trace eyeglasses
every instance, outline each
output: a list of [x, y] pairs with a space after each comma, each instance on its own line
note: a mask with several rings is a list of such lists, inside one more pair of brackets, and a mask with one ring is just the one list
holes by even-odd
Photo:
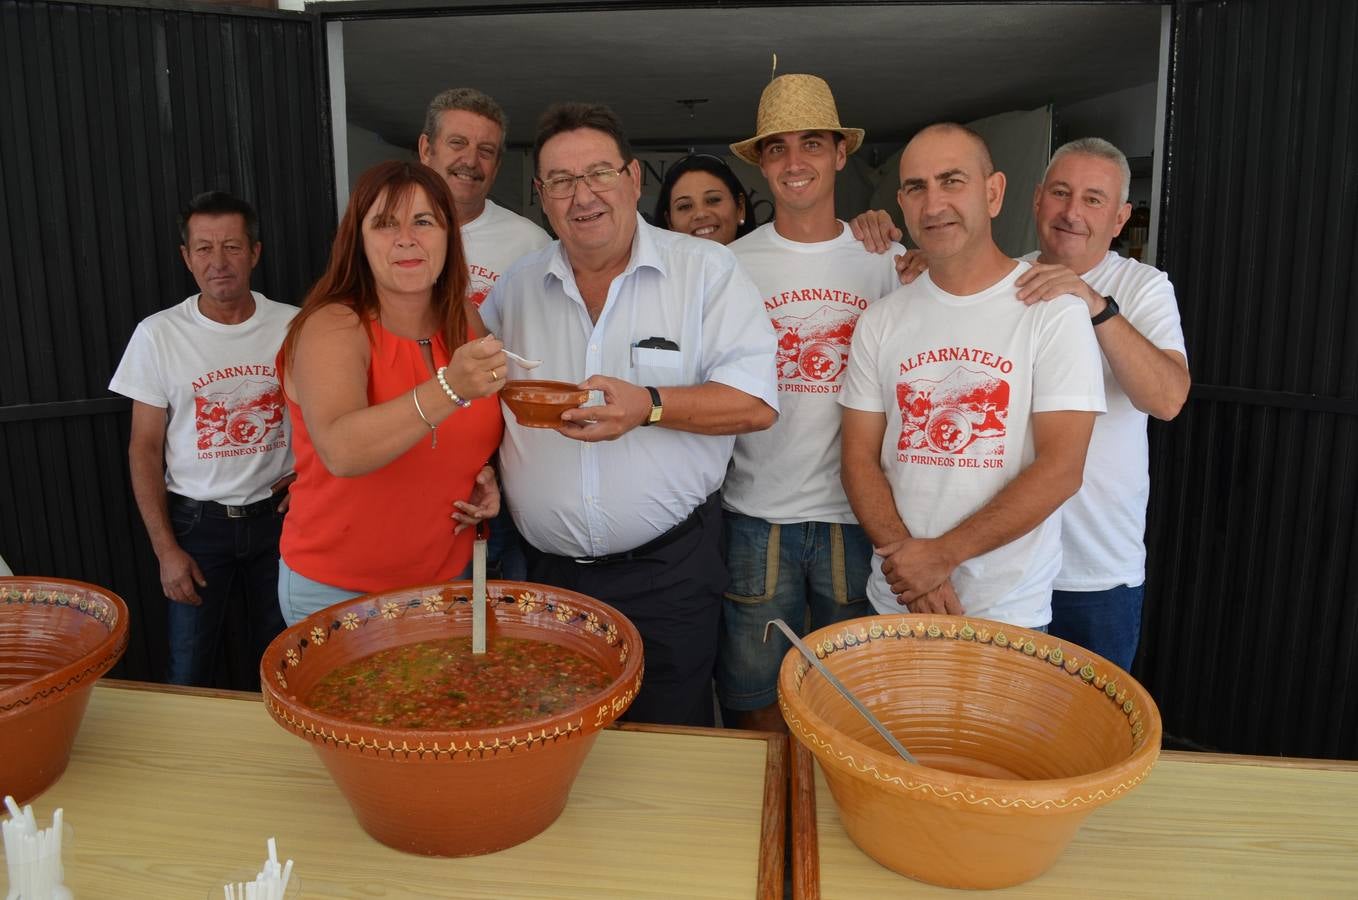
[[576, 190], [577, 183], [583, 180], [589, 189], [597, 194], [614, 189], [626, 165], [621, 168], [607, 168], [594, 170], [581, 175], [570, 175], [554, 177], [546, 180], [536, 180], [540, 188], [549, 198], [564, 199], [573, 196]]

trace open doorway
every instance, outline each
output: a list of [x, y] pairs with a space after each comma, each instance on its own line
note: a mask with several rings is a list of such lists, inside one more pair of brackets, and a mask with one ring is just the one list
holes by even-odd
[[[972, 122], [991, 142], [997, 164], [1009, 177], [1010, 191], [996, 237], [1014, 255], [1036, 248], [1026, 202], [1053, 146], [1075, 137], [1098, 135], [1118, 144], [1132, 161], [1132, 206], [1146, 205], [1150, 242], [1141, 257], [1153, 262], [1169, 39], [1168, 8], [1157, 4], [921, 4], [662, 9], [516, 10], [514, 6], [466, 9], [376, 10], [361, 2], [324, 4], [330, 27], [332, 87], [343, 102], [334, 110], [340, 195], [363, 168], [385, 158], [413, 157], [426, 102], [451, 85], [475, 86], [494, 96], [510, 115], [509, 148], [491, 198], [538, 221], [528, 153], [539, 113], [553, 100], [573, 99], [605, 101], [619, 113], [640, 156], [651, 191], [671, 161], [692, 150], [731, 158], [726, 145], [751, 134], [759, 94], [772, 75], [775, 53], [778, 73], [809, 72], [823, 76], [833, 88], [842, 122], [867, 130], [867, 140], [840, 177], [837, 194], [842, 218], [873, 206], [900, 215], [894, 204], [895, 155], [917, 128], [936, 120]], [[769, 214], [758, 201], [767, 194], [757, 169], [735, 164], [754, 194], [760, 222]]]

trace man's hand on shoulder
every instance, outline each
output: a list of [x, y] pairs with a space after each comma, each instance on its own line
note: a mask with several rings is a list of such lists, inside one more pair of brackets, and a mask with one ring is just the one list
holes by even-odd
[[206, 586], [206, 581], [198, 565], [189, 554], [180, 547], [176, 546], [165, 551], [160, 557], [160, 575], [163, 591], [166, 597], [175, 602], [196, 606], [201, 605], [202, 601], [195, 588]]
[[1091, 318], [1101, 313], [1106, 303], [1103, 297], [1068, 267], [1057, 264], [1033, 263], [1031, 268], [1015, 281], [1018, 299], [1028, 305], [1053, 299], [1064, 294], [1070, 294], [1080, 298], [1086, 303]]
[[928, 267], [927, 259], [922, 250], [912, 249], [903, 254], [895, 257], [895, 265], [901, 285], [910, 284], [920, 276]]
[[557, 431], [570, 438], [587, 442], [614, 440], [639, 426], [649, 418], [652, 406], [650, 393], [644, 388], [621, 379], [595, 374], [580, 384], [579, 388], [602, 391], [604, 402], [603, 406], [587, 406], [568, 410], [562, 414], [562, 422]]
[[[957, 564], [946, 551], [942, 542], [932, 539], [905, 538], [882, 547], [874, 548], [874, 553], [883, 558], [882, 571], [892, 592], [896, 594], [900, 603], [914, 607], [915, 602], [938, 589], [948, 581]], [[946, 592], [938, 601], [946, 603]], [[956, 601], [956, 594], [952, 591], [952, 599]], [[961, 604], [956, 604], [959, 615]]]
[[868, 252], [879, 254], [887, 252], [893, 242], [898, 242], [903, 234], [885, 210], [869, 210], [853, 218], [849, 223], [851, 232], [856, 239], [860, 241]]

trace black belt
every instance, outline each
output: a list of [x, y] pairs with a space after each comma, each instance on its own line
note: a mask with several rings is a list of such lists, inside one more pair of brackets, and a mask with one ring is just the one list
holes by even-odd
[[171, 502], [187, 510], [194, 511], [202, 510], [202, 514], [214, 517], [232, 519], [249, 518], [275, 514], [277, 498], [273, 495], [247, 505], [226, 505], [211, 501], [201, 501], [175, 494], [168, 494]]
[[648, 542], [628, 551], [595, 557], [569, 558], [578, 564], [593, 565], [634, 560], [646, 557], [676, 541], [699, 526], [702, 522], [704, 512], [709, 508], [719, 503], [719, 493], [714, 493], [692, 511], [688, 517], [665, 532]]

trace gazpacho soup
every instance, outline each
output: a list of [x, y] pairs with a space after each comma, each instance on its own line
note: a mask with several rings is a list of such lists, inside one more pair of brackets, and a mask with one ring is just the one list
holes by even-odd
[[470, 636], [425, 641], [383, 650], [335, 669], [317, 684], [305, 702], [315, 711], [349, 721], [394, 728], [420, 730], [463, 730], [500, 726], [553, 715], [608, 687], [613, 678], [597, 663], [578, 652], [545, 640], [498, 637], [488, 640], [486, 654], [472, 655]]

